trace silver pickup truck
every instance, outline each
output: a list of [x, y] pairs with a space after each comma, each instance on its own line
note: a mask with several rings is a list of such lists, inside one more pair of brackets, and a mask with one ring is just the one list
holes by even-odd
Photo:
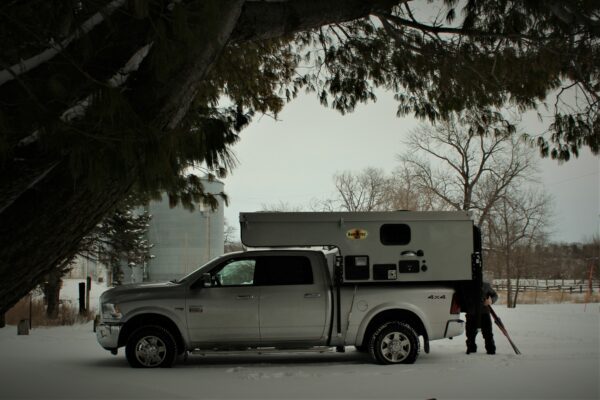
[[456, 292], [451, 286], [429, 285], [408, 286], [388, 285], [336, 285], [332, 279], [336, 253], [310, 250], [264, 250], [231, 253], [214, 260], [182, 279], [166, 283], [125, 285], [105, 291], [100, 298], [101, 318], [96, 331], [98, 341], [106, 349], [116, 354], [118, 348], [124, 346], [127, 359], [132, 367], [170, 367], [183, 352], [241, 351], [308, 350], [322, 351], [328, 347], [356, 346], [360, 351], [368, 351], [375, 362], [384, 364], [413, 363], [419, 354], [420, 336], [424, 339], [425, 352], [429, 350], [428, 341], [461, 335], [463, 330]]

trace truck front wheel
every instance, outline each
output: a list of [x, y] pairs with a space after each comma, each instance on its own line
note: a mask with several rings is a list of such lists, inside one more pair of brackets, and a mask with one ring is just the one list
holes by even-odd
[[126, 357], [130, 365], [135, 368], [144, 368], [171, 367], [173, 364], [177, 355], [177, 348], [175, 340], [169, 331], [159, 326], [142, 326], [134, 332], [129, 338], [126, 344]]
[[381, 364], [409, 364], [414, 363], [418, 355], [420, 343], [417, 334], [414, 329], [404, 322], [397, 321], [393, 321], [382, 324], [372, 335], [369, 341], [369, 352], [374, 361]]

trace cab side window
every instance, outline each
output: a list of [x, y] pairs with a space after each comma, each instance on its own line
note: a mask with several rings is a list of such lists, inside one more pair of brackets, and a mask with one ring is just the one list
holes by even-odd
[[256, 285], [310, 285], [314, 283], [312, 266], [309, 258], [302, 256], [272, 256], [268, 257], [261, 257], [257, 266], [256, 281]]
[[254, 284], [254, 277], [256, 264], [256, 260], [252, 259], [234, 259], [236, 260], [231, 260], [220, 268], [211, 273], [214, 286], [246, 286]]

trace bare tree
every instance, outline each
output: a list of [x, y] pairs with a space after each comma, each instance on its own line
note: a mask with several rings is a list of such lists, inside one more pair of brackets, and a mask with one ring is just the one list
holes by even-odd
[[528, 149], [514, 134], [515, 127], [503, 119], [500, 114], [495, 113], [471, 111], [434, 126], [423, 125], [411, 132], [406, 142], [408, 150], [398, 157], [403, 164], [399, 169], [400, 173], [410, 176], [417, 190], [430, 197], [429, 206], [433, 208], [463, 210], [472, 212], [478, 225], [482, 225], [494, 204], [502, 197], [509, 186], [516, 182], [525, 180], [534, 169]]
[[[509, 308], [516, 306], [519, 289], [519, 281], [528, 265], [527, 261], [534, 252], [536, 246], [543, 243], [547, 235], [546, 229], [551, 202], [549, 196], [542, 192], [534, 189], [522, 190], [518, 187], [514, 187], [509, 190], [496, 202], [487, 215], [487, 226], [489, 230], [489, 248], [500, 261], [504, 268], [507, 281], [507, 304]], [[516, 289], [513, 296], [513, 288], [511, 279], [516, 276]]]
[[434, 209], [434, 197], [418, 188], [415, 182], [414, 172], [404, 164], [402, 168], [398, 168], [391, 174], [387, 175], [382, 168], [367, 167], [357, 172], [347, 171], [336, 173], [333, 178], [336, 191], [334, 197], [323, 200], [313, 199], [309, 208], [316, 211], [385, 211], [408, 210], [429, 210]]
[[280, 199], [277, 203], [273, 203], [267, 204], [265, 203], [261, 204], [261, 211], [280, 212], [299, 212], [303, 210], [302, 206], [293, 205]]
[[317, 205], [311, 207], [329, 211], [347, 211], [351, 212], [362, 211], [381, 211], [390, 210], [389, 195], [390, 180], [381, 168], [367, 167], [357, 173], [349, 171], [337, 172], [333, 178], [336, 191], [335, 197], [317, 203]]
[[432, 197], [429, 204], [433, 209], [451, 209], [469, 211], [475, 221], [484, 231], [491, 265], [503, 270], [508, 280], [508, 306], [516, 304], [518, 288], [514, 297], [510, 279], [516, 277], [518, 282], [536, 245], [542, 243], [550, 207], [550, 199], [543, 192], [534, 189], [536, 169], [526, 144], [514, 135], [515, 127], [496, 113], [470, 111], [433, 127], [423, 125], [411, 133], [407, 142], [409, 150], [399, 157], [402, 164], [399, 171], [413, 181], [418, 191]]
[[389, 182], [383, 170], [379, 168], [367, 167], [357, 174], [346, 171], [335, 175], [334, 180], [339, 199], [341, 202], [341, 209], [348, 211], [382, 211], [388, 209], [387, 198], [387, 190]]
[[237, 230], [234, 226], [229, 223], [227, 219], [225, 219], [224, 224], [224, 251], [225, 253], [242, 250], [243, 248], [238, 236], [236, 237]]
[[390, 179], [390, 184], [388, 189], [391, 208], [395, 210], [412, 210], [416, 211], [439, 210], [447, 208], [432, 191], [425, 188], [420, 184], [419, 177], [419, 170], [409, 162], [401, 161], [401, 165], [395, 168]]

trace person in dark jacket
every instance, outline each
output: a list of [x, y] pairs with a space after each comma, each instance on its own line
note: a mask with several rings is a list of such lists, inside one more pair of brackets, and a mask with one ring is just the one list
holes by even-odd
[[485, 347], [487, 354], [495, 354], [496, 350], [492, 329], [492, 322], [488, 306], [496, 302], [498, 298], [497, 294], [488, 282], [482, 282], [482, 302], [474, 305], [467, 310], [466, 318], [467, 354], [474, 353], [477, 351], [476, 339], [478, 328], [481, 328], [482, 333], [485, 343]]

